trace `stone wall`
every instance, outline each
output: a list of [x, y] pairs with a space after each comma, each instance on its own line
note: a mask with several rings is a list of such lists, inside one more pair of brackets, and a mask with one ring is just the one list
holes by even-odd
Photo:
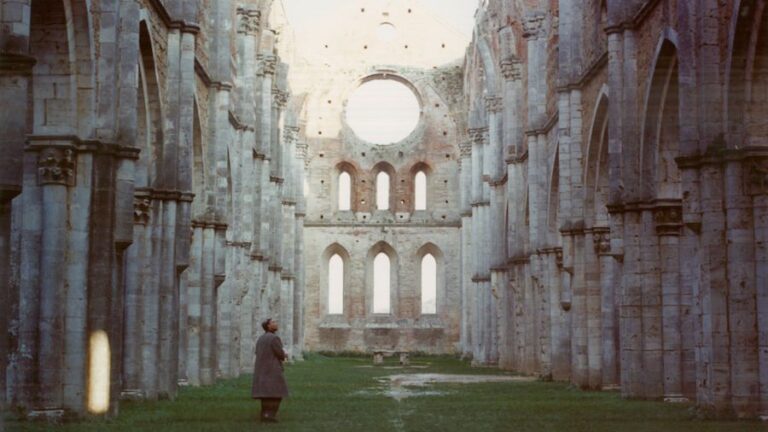
[[[291, 96], [285, 78], [286, 66], [279, 63], [269, 18], [273, 2], [187, 1], [1, 1], [3, 26], [0, 36], [0, 92], [14, 104], [0, 122], [4, 134], [0, 229], [0, 407], [16, 409], [30, 418], [116, 414], [120, 398], [174, 398], [180, 384], [211, 384], [219, 376], [235, 376], [253, 367], [253, 345], [264, 317], [294, 322], [294, 298], [303, 286], [294, 269], [303, 244], [297, 207], [304, 206], [293, 181], [304, 168], [297, 160], [301, 145], [292, 134], [284, 112]], [[281, 331], [291, 354], [298, 351], [292, 324]]]
[[[465, 93], [469, 95], [469, 134], [485, 135], [466, 147], [472, 170], [461, 182], [477, 205], [464, 219], [463, 230], [479, 218], [478, 228], [504, 226], [483, 213], [486, 191], [501, 188], [502, 201], [489, 206], [508, 206], [506, 263], [496, 270], [485, 250], [463, 242], [463, 254], [480, 256], [479, 277], [468, 283], [482, 292], [485, 271], [491, 273], [491, 291], [503, 294], [495, 306], [498, 327], [466, 303], [471, 351], [478, 363], [496, 363], [504, 368], [572, 382], [583, 388], [601, 389], [620, 388], [624, 397], [695, 401], [705, 415], [753, 417], [766, 415], [765, 303], [763, 207], [765, 122], [752, 120], [766, 109], [759, 72], [765, 60], [765, 25], [759, 25], [765, 13], [755, 2], [684, 2], [661, 0], [575, 3], [489, 1], [478, 11], [476, 33], [465, 68]], [[492, 164], [476, 162], [505, 158], [507, 177], [495, 183]], [[503, 118], [495, 118], [495, 103], [482, 96], [500, 94]], [[494, 129], [502, 129], [504, 146], [494, 146]]]

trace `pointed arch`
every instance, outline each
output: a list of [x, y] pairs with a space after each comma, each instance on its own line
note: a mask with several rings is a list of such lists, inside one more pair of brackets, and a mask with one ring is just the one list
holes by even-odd
[[358, 168], [352, 163], [347, 161], [342, 161], [337, 164], [335, 170], [332, 198], [337, 210], [342, 211], [358, 211], [360, 208], [360, 204], [357, 199]]
[[742, 0], [735, 3], [729, 46], [730, 57], [727, 65], [728, 71], [726, 77], [726, 122], [731, 139], [728, 145], [732, 147], [768, 146], [768, 126], [764, 120], [768, 115], [768, 105], [763, 101], [768, 91], [768, 6], [764, 1]]
[[372, 179], [374, 187], [374, 196], [373, 198], [374, 208], [378, 210], [394, 210], [395, 206], [395, 197], [393, 185], [395, 184], [396, 176], [396, 172], [393, 166], [387, 162], [379, 162], [374, 167], [372, 171]]
[[607, 206], [610, 190], [610, 184], [608, 174], [608, 140], [609, 100], [606, 86], [601, 91], [592, 119], [592, 124], [590, 128], [585, 175], [585, 220], [589, 226], [607, 226], [608, 222]]
[[438, 315], [442, 309], [445, 295], [444, 290], [445, 281], [443, 275], [445, 274], [444, 263], [444, 256], [442, 251], [438, 246], [433, 243], [427, 243], [420, 248], [416, 253], [415, 262], [418, 263], [420, 287], [419, 286], [420, 309], [421, 315]]
[[162, 107], [153, 45], [147, 22], [142, 20], [139, 27], [139, 78], [138, 101], [137, 107], [138, 111], [137, 122], [138, 122], [137, 141], [141, 150], [137, 167], [136, 180], [137, 187], [154, 187], [159, 176], [157, 161], [161, 159], [163, 142]]
[[388, 242], [382, 241], [376, 244], [369, 250], [366, 261], [367, 272], [367, 292], [368, 304], [370, 304], [369, 313], [377, 315], [388, 315], [397, 316], [398, 282], [397, 278], [398, 260], [398, 256], [394, 248]]
[[346, 248], [338, 243], [333, 243], [324, 250], [320, 257], [322, 273], [321, 307], [324, 315], [344, 315], [349, 309], [347, 302], [347, 291], [349, 276], [350, 256]]
[[429, 180], [431, 176], [431, 167], [425, 162], [418, 162], [411, 167], [410, 174], [412, 181], [413, 211], [418, 211], [427, 210], [429, 198]]
[[642, 199], [665, 198], [679, 198], [681, 194], [681, 178], [675, 159], [679, 153], [679, 82], [677, 48], [670, 39], [665, 38], [661, 41], [646, 98], [640, 156], [641, 194]]

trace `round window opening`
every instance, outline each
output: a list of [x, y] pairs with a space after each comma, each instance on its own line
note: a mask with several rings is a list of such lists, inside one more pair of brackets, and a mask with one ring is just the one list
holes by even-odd
[[418, 124], [420, 116], [420, 104], [414, 92], [406, 85], [398, 80], [386, 78], [377, 78], [365, 82], [354, 91], [347, 102], [346, 121], [359, 138], [371, 143], [381, 145], [388, 145], [401, 141], [410, 135]]

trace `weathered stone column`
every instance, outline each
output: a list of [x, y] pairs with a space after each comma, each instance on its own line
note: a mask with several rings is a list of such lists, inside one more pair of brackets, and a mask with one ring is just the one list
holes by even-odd
[[[744, 162], [736, 160], [725, 161], [724, 172], [724, 199], [726, 222], [727, 265], [726, 270], [728, 277], [727, 308], [729, 320], [728, 325], [730, 340], [731, 403], [737, 417], [752, 418], [757, 417], [759, 410], [759, 388], [754, 384], [759, 382], [758, 343], [757, 294], [755, 272], [755, 247], [757, 242], [767, 240], [755, 236], [752, 203], [748, 188], [752, 186], [746, 176]], [[768, 151], [762, 149], [761, 156], [768, 155]], [[757, 173], [753, 170], [751, 174], [760, 180]]]
[[472, 142], [464, 141], [459, 144], [460, 154], [459, 167], [461, 179], [460, 203], [462, 224], [461, 231], [461, 308], [462, 313], [460, 337], [463, 357], [470, 357], [473, 353], [473, 337], [477, 321], [474, 305], [473, 285], [471, 280], [473, 267], [472, 232], [471, 188], [472, 184]]
[[602, 376], [602, 389], [617, 389], [619, 385], [619, 361], [617, 290], [615, 279], [615, 266], [616, 260], [611, 253], [611, 237], [610, 228], [596, 227], [593, 230], [593, 239], [595, 250], [598, 256], [601, 316]]
[[768, 418], [768, 159], [764, 156], [750, 166], [748, 174], [750, 188], [749, 192], [752, 196], [752, 208], [754, 224], [755, 254], [755, 276], [757, 323], [758, 335], [757, 339], [758, 347], [759, 410], [758, 415], [763, 419]]
[[12, 201], [21, 191], [22, 187], [24, 150], [25, 138], [30, 129], [28, 122], [29, 114], [29, 88], [32, 70], [35, 60], [29, 56], [29, 30], [30, 1], [12, 1], [5, 0], [0, 2], [3, 13], [0, 17], [0, 84], [0, 97], [9, 109], [4, 110], [3, 118], [0, 122], [0, 134], [3, 138], [0, 146], [3, 156], [0, 162], [0, 411], [10, 403], [9, 392], [11, 385], [6, 379], [12, 373], [8, 369], [11, 346], [10, 342], [11, 338], [9, 331], [18, 306], [18, 286], [11, 284], [11, 235]]
[[686, 400], [683, 393], [682, 346], [682, 305], [680, 275], [679, 238], [682, 224], [682, 212], [679, 206], [674, 205], [657, 208], [655, 215], [656, 230], [659, 237], [659, 264], [661, 287], [662, 354], [663, 370], [663, 395], [665, 401], [678, 402]]

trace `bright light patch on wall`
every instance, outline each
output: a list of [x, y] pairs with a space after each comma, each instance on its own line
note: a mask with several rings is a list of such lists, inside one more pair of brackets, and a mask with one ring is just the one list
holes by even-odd
[[303, 195], [305, 198], [308, 197], [309, 193], [309, 183], [307, 179], [304, 179], [303, 186]]
[[338, 205], [340, 211], [346, 211], [351, 209], [351, 178], [348, 172], [343, 172], [339, 175], [338, 184]]
[[359, 138], [368, 142], [381, 145], [391, 144], [404, 140], [416, 127], [420, 117], [420, 105], [413, 91], [406, 85], [396, 80], [390, 79], [374, 79], [363, 84], [353, 92], [347, 103], [346, 118], [348, 124]]
[[430, 254], [428, 254], [423, 257], [421, 265], [421, 295], [422, 293], [421, 310], [422, 314], [436, 314], [437, 266], [435, 258]]
[[419, 171], [416, 175], [414, 180], [415, 184], [415, 210], [426, 210], [427, 206], [427, 180], [426, 175], [423, 171]]
[[397, 32], [396, 28], [393, 24], [385, 22], [386, 23], [382, 23], [378, 26], [376, 34], [379, 41], [385, 42], [389, 42], [395, 39]]
[[329, 289], [328, 294], [328, 314], [343, 314], [343, 285], [344, 265], [343, 260], [338, 254], [334, 254], [329, 261], [328, 276], [328, 285]]
[[110, 394], [110, 369], [111, 369], [109, 340], [107, 335], [104, 331], [100, 330], [92, 333], [90, 337], [89, 346], [88, 396], [87, 401], [88, 411], [93, 414], [103, 414], [107, 412], [109, 408]]
[[389, 197], [390, 179], [389, 175], [385, 172], [381, 172], [377, 174], [376, 183], [376, 202], [378, 210], [389, 210]]
[[390, 313], [390, 260], [387, 254], [382, 252], [377, 255], [374, 260], [373, 287], [373, 313], [377, 313], [386, 314]]

